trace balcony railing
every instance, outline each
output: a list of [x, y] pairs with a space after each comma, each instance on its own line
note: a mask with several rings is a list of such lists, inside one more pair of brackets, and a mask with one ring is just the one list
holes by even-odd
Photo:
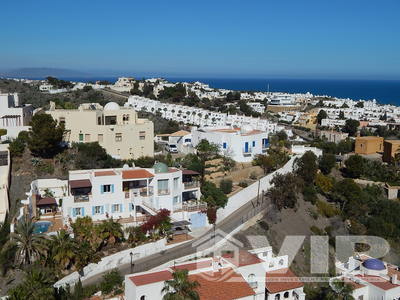
[[196, 188], [200, 187], [200, 182], [198, 181], [191, 181], [189, 182], [183, 182], [184, 184], [184, 188], [187, 189]]
[[158, 193], [158, 195], [169, 195], [170, 193], [170, 191], [168, 189], [164, 190], [160, 190], [159, 188]]
[[252, 148], [248, 148], [248, 149], [243, 148], [243, 155], [246, 156], [251, 156], [252, 154]]
[[90, 198], [90, 196], [88, 195], [75, 195], [74, 198], [74, 202], [89, 202]]

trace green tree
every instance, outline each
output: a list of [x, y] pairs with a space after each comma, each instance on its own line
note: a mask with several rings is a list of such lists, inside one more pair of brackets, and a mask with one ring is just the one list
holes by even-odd
[[318, 166], [322, 173], [326, 175], [330, 173], [332, 168], [335, 166], [336, 162], [336, 158], [334, 154], [329, 153], [325, 153], [319, 158], [318, 165]]
[[321, 109], [318, 114], [317, 117], [318, 124], [321, 125], [321, 123], [322, 119], [326, 119], [328, 116], [325, 110]]
[[345, 282], [342, 280], [336, 279], [330, 284], [332, 284], [331, 289], [326, 296], [326, 299], [331, 300], [353, 300], [354, 298], [352, 294], [354, 289], [353, 288], [350, 284]]
[[360, 122], [357, 120], [349, 119], [347, 120], [346, 120], [345, 124], [342, 130], [342, 131], [347, 133], [351, 136], [355, 136], [358, 130], [359, 125], [360, 127]]
[[115, 159], [110, 156], [103, 147], [101, 147], [97, 141], [92, 143], [77, 143], [73, 144], [73, 149], [77, 152], [75, 156], [75, 167], [78, 169], [86, 169], [107, 168], [120, 167], [121, 161]]
[[58, 124], [49, 114], [37, 114], [33, 116], [30, 124], [32, 128], [29, 134], [28, 142], [28, 146], [30, 150], [33, 155], [45, 158], [50, 158], [57, 154], [60, 151], [64, 130], [63, 126]]
[[220, 208], [224, 208], [227, 203], [228, 199], [221, 189], [217, 188], [215, 184], [211, 182], [207, 181], [201, 186], [202, 200], [205, 202], [211, 207]]
[[260, 166], [263, 170], [265, 175], [270, 173], [276, 169], [277, 165], [277, 163], [271, 155], [258, 154], [254, 159], [253, 161], [253, 165], [255, 165]]
[[165, 281], [164, 286], [161, 293], [165, 293], [162, 300], [199, 300], [200, 296], [196, 290], [200, 285], [197, 281], [193, 281], [189, 280], [188, 275], [188, 270], [176, 270], [172, 275], [173, 279]]
[[98, 253], [94, 250], [88, 241], [82, 241], [84, 242], [76, 243], [75, 248], [74, 266], [75, 266], [79, 273], [83, 275], [82, 273], [85, 266], [86, 266], [90, 263], [96, 263], [100, 261], [100, 257]]
[[354, 178], [358, 178], [363, 174], [365, 162], [365, 159], [359, 155], [351, 155], [345, 162], [346, 169], [346, 173], [349, 177]]
[[50, 241], [50, 250], [52, 258], [56, 265], [60, 266], [61, 270], [65, 270], [72, 266], [73, 260], [75, 259], [76, 253], [75, 255], [76, 246], [73, 239], [70, 236], [65, 230], [61, 230], [55, 235], [51, 236]]
[[301, 184], [301, 180], [295, 174], [291, 173], [285, 174], [277, 174], [272, 178], [271, 183], [273, 185], [268, 192], [268, 196], [270, 197], [271, 201], [279, 211], [283, 208], [294, 208], [297, 203], [297, 195], [300, 190]]
[[29, 265], [36, 261], [40, 259], [42, 255], [45, 256], [47, 252], [47, 248], [44, 236], [39, 234], [34, 234], [35, 225], [29, 217], [25, 217], [16, 225], [15, 232], [10, 234], [10, 239], [4, 247], [3, 252], [9, 247], [15, 247], [16, 250], [15, 255], [15, 263], [20, 266], [25, 265]]
[[103, 279], [99, 286], [101, 291], [104, 295], [107, 295], [117, 291], [121, 289], [122, 288], [123, 278], [120, 274], [117, 269], [115, 269], [103, 275]]
[[104, 246], [108, 244], [112, 244], [112, 245], [119, 242], [123, 240], [124, 235], [123, 234], [122, 225], [111, 218], [101, 222], [99, 225], [95, 226], [95, 231], [96, 229], [97, 234], [101, 239]]
[[304, 180], [307, 184], [311, 184], [313, 183], [318, 170], [317, 162], [317, 158], [315, 154], [310, 151], [308, 151], [304, 153], [304, 154], [301, 158], [297, 159], [295, 163], [295, 171], [298, 176]]
[[216, 156], [219, 150], [219, 146], [213, 143], [210, 143], [208, 140], [202, 139], [198, 144], [196, 147], [196, 151], [202, 165], [201, 174], [201, 179], [202, 183], [204, 181], [205, 171], [205, 167], [206, 161]]

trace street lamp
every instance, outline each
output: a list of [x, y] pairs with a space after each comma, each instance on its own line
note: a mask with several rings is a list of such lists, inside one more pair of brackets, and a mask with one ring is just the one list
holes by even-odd
[[130, 270], [132, 274], [133, 270], [133, 265], [134, 267], [133, 260], [133, 254], [134, 253], [130, 252]]

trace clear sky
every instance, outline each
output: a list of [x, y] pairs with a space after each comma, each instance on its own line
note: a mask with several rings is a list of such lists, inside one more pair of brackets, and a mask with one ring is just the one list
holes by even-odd
[[18, 0], [9, 1], [3, 0], [0, 9], [0, 69], [27, 67], [49, 67], [93, 71], [106, 75], [117, 72], [186, 76], [247, 77], [356, 78], [400, 79], [400, 0], [203, 0], [199, 1], [183, 0], [128, 0], [108, 1], [70, 0], [66, 1]]

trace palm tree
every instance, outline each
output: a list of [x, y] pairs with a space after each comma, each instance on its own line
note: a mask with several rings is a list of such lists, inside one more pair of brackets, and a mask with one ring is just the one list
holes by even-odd
[[116, 222], [111, 218], [104, 221], [100, 224], [96, 226], [96, 232], [97, 230], [99, 236], [102, 240], [104, 245], [110, 244], [114, 244], [122, 240], [124, 235], [123, 234], [122, 226], [120, 223]]
[[19, 265], [28, 265], [39, 259], [42, 255], [46, 255], [47, 250], [46, 241], [45, 237], [41, 234], [35, 234], [34, 231], [35, 227], [33, 222], [31, 218], [25, 216], [17, 225], [14, 233], [10, 233], [10, 239], [4, 247], [4, 251], [10, 248], [14, 247], [16, 248], [15, 257], [15, 263]]
[[65, 230], [60, 230], [62, 231], [57, 232], [57, 235], [51, 237], [50, 246], [52, 258], [57, 264], [59, 264], [62, 270], [68, 269], [71, 265], [76, 255], [74, 250], [76, 249], [75, 244], [73, 240], [70, 236]]
[[200, 285], [197, 281], [190, 281], [188, 278], [188, 270], [176, 270], [172, 275], [173, 279], [165, 281], [162, 291], [165, 295], [163, 296], [163, 300], [199, 300], [200, 296], [196, 290]]
[[343, 281], [344, 280], [335, 279], [330, 283], [331, 287], [331, 292], [330, 290], [325, 298], [331, 300], [329, 299], [348, 300], [354, 300], [354, 298], [352, 294], [353, 292], [353, 288], [350, 284]]
[[81, 275], [82, 276], [84, 275], [83, 272], [84, 267], [88, 265], [90, 263], [97, 263], [100, 259], [100, 258], [97, 252], [93, 250], [89, 242], [85, 241], [81, 243], [80, 243], [76, 246], [75, 267]]

